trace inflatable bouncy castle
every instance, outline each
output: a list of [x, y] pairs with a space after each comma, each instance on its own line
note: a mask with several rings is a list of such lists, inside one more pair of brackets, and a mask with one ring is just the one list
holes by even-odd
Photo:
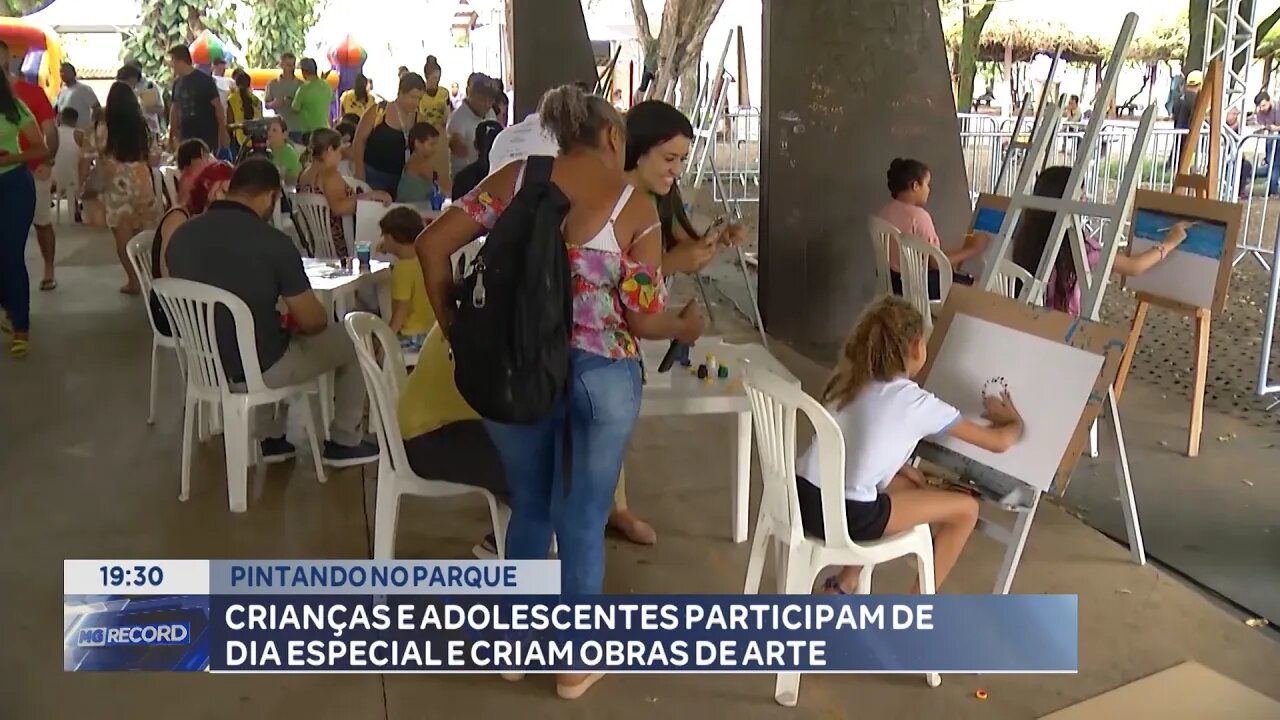
[[19, 66], [19, 73], [28, 81], [40, 86], [51, 99], [55, 98], [61, 86], [59, 71], [63, 58], [62, 50], [57, 34], [26, 21], [15, 18], [0, 17], [0, 39], [6, 43]]

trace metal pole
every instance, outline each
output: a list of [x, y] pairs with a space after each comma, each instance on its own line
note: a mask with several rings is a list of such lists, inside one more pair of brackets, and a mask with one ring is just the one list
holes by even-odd
[[[762, 344], [767, 349], [768, 347], [768, 338], [765, 330], [761, 312], [756, 294], [750, 279], [744, 254], [740, 246], [735, 246], [741, 272], [754, 313], [756, 326], [760, 335]], [[726, 193], [723, 188], [719, 187], [720, 181], [715, 159], [715, 145], [713, 137], [711, 151], [708, 155], [712, 175], [713, 189], [719, 191], [721, 203], [727, 217], [731, 217], [736, 221], [741, 221], [741, 213], [729, 204]]]

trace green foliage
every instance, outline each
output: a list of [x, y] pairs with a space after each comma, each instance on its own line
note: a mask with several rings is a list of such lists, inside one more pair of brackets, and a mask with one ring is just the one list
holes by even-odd
[[136, 60], [147, 76], [159, 82], [167, 82], [171, 76], [166, 60], [169, 48], [178, 45], [189, 45], [202, 30], [207, 29], [224, 41], [239, 46], [235, 22], [237, 0], [219, 0], [211, 3], [207, 0], [144, 0], [140, 21], [136, 33], [126, 40], [122, 53], [122, 60]]
[[317, 0], [260, 0], [253, 7], [247, 56], [247, 64], [251, 67], [274, 67], [281, 53], [292, 52], [300, 56], [304, 53], [306, 35], [317, 19]]
[[42, 0], [0, 0], [0, 17], [19, 17], [30, 12], [39, 6]]

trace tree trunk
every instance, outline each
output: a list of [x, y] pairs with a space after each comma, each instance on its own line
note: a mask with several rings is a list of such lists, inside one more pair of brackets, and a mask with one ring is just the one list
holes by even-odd
[[[690, 64], [697, 66], [707, 33], [723, 4], [723, 0], [666, 0], [662, 17], [662, 22], [656, 42], [657, 74], [648, 96], [654, 98], [666, 98], [672, 96], [674, 87]], [[647, 50], [646, 67], [652, 67], [651, 56]], [[637, 30], [640, 30], [640, 17], [643, 13], [636, 13]], [[643, 5], [642, 0], [633, 0], [633, 5]]]
[[994, 8], [994, 2], [988, 0], [977, 12], [972, 14], [967, 4], [963, 6], [962, 33], [956, 70], [958, 76], [957, 80], [956, 107], [959, 112], [971, 112], [973, 108], [973, 95], [977, 66], [977, 55], [983, 29]]
[[1183, 75], [1194, 69], [1202, 69], [1206, 59], [1204, 54], [1207, 28], [1208, 13], [1211, 0], [1188, 0], [1188, 11], [1189, 39], [1186, 56], [1183, 65]]

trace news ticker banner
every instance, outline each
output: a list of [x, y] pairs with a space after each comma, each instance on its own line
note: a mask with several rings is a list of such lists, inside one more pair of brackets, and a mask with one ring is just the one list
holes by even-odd
[[64, 670], [73, 671], [121, 670], [247, 672], [660, 672], [1066, 673], [1078, 670], [1077, 597], [1068, 595], [804, 596], [695, 595], [560, 597], [558, 561], [367, 561], [69, 560], [64, 567]]

